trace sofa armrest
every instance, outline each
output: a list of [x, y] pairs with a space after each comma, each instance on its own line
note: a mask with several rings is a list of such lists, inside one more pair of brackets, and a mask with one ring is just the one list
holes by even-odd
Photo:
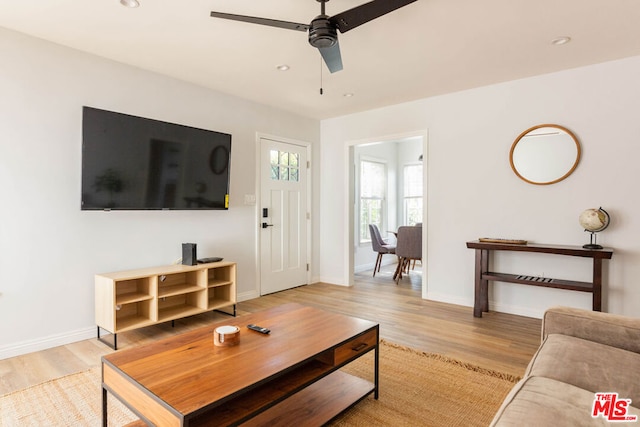
[[563, 334], [619, 348], [640, 354], [640, 318], [635, 318], [612, 314], [565, 307], [554, 307], [547, 310], [544, 315], [542, 325], [542, 337], [543, 341], [549, 334]]

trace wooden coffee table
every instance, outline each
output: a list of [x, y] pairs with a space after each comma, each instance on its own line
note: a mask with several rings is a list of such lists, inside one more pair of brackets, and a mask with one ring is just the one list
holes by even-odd
[[[231, 319], [149, 344], [104, 356], [102, 362], [103, 426], [107, 426], [107, 391], [115, 396], [149, 425], [166, 426], [255, 425], [288, 426], [304, 421], [305, 426], [322, 425], [372, 393], [378, 399], [379, 341], [379, 325], [373, 322], [295, 304], [287, 304], [264, 311]], [[221, 347], [213, 345], [213, 330], [222, 324], [240, 326], [240, 344], [230, 347]], [[371, 377], [366, 379], [345, 373], [340, 368], [373, 350], [374, 356]], [[245, 328], [251, 323], [270, 328], [271, 334], [265, 335]]]

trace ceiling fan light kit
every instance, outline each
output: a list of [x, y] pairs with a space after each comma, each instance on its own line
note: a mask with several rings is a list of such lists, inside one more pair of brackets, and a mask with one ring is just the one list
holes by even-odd
[[567, 36], [561, 36], [563, 37], [558, 37], [552, 40], [551, 43], [554, 45], [563, 45], [569, 43], [571, 40], [571, 38]]
[[317, 0], [321, 5], [321, 13], [313, 19], [309, 25], [299, 23], [211, 11], [210, 17], [220, 18], [293, 30], [308, 32], [308, 41], [310, 45], [318, 49], [324, 61], [331, 73], [343, 70], [337, 31], [344, 33], [354, 28], [416, 1], [418, 0], [374, 0], [340, 13], [332, 17], [325, 14], [325, 5], [328, 0]]
[[332, 26], [327, 15], [320, 15], [312, 20], [311, 24], [310, 24], [308, 40], [313, 47], [320, 48], [328, 48], [334, 46], [337, 42], [337, 32], [336, 28]]
[[140, 6], [140, 4], [138, 0], [120, 0], [120, 4], [126, 7], [131, 8], [136, 8]]

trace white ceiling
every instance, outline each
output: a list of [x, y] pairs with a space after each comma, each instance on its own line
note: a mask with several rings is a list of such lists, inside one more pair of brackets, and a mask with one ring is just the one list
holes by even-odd
[[[209, 17], [210, 10], [298, 22], [307, 24], [320, 12], [320, 4], [314, 0], [140, 0], [141, 6], [135, 9], [124, 8], [117, 0], [0, 0], [0, 26], [216, 90], [314, 118], [323, 119], [431, 96], [640, 54], [640, 0], [421, 0], [338, 36], [345, 70], [330, 75], [317, 50], [309, 45], [306, 33]], [[367, 0], [330, 0], [326, 12], [330, 16], [361, 4]], [[550, 43], [557, 36], [570, 36], [573, 41], [560, 47]], [[275, 70], [281, 63], [292, 67], [287, 73]], [[321, 80], [324, 94], [319, 94]]]

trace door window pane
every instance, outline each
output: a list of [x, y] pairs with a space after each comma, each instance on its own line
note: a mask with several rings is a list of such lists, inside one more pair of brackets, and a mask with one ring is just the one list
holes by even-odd
[[289, 169], [286, 167], [282, 167], [281, 165], [280, 170], [279, 179], [285, 181], [289, 180]]
[[271, 180], [288, 181], [298, 182], [300, 179], [299, 154], [275, 150], [271, 150], [270, 152]]

